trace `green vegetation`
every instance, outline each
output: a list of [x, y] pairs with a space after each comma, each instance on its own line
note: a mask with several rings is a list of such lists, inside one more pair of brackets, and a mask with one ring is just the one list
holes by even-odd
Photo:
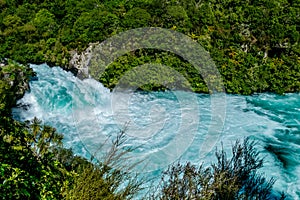
[[[223, 78], [227, 93], [248, 94], [267, 91], [280, 93], [300, 91], [300, 33], [299, 25], [300, 1], [296, 0], [291, 1], [283, 0], [278, 1], [274, 0], [246, 1], [228, 0], [224, 1], [208, 0], [201, 1], [191, 0], [135, 0], [131, 1], [119, 0], [110, 1], [88, 0], [84, 1], [72, 0], [65, 1], [57, 0], [52, 1], [44, 0], [39, 1], [29, 0], [18, 1], [14, 0], [0, 0], [0, 58], [9, 58], [22, 63], [47, 63], [52, 66], [57, 64], [68, 70], [71, 50], [82, 51], [92, 42], [102, 41], [111, 36], [124, 31], [140, 27], [161, 27], [175, 30], [188, 35], [200, 44], [208, 51], [215, 62]], [[209, 92], [200, 75], [195, 72], [194, 67], [181, 58], [171, 53], [152, 50], [139, 50], [125, 55], [121, 57], [107, 69], [105, 74], [99, 79], [104, 85], [112, 89], [116, 84], [121, 75], [135, 66], [151, 62], [173, 67], [186, 77], [195, 92]], [[164, 88], [149, 84], [145, 89], [149, 90], [158, 90]]]
[[29, 79], [35, 75], [34, 71], [28, 67], [23, 66], [11, 61], [6, 65], [0, 68], [0, 112], [1, 116], [9, 115], [11, 111], [11, 107], [15, 105], [16, 101], [24, 95], [25, 91], [29, 89]]
[[0, 198], [3, 199], [105, 199], [129, 199], [136, 194], [139, 189], [140, 184], [137, 180], [132, 178], [127, 173], [111, 167], [112, 162], [114, 164], [118, 162], [115, 158], [116, 156], [121, 160], [119, 151], [114, 149], [119, 149], [121, 139], [112, 144], [112, 150], [109, 155], [111, 159], [103, 164], [89, 161], [84, 158], [74, 155], [71, 149], [64, 149], [62, 143], [63, 135], [57, 133], [56, 129], [44, 124], [36, 118], [31, 121], [23, 123], [13, 120], [11, 116], [11, 108], [16, 104], [16, 100], [24, 95], [25, 89], [28, 89], [28, 80], [34, 75], [29, 67], [19, 65], [10, 61], [8, 64], [0, 68], [0, 75], [1, 79], [0, 84], [0, 168]]
[[36, 118], [25, 124], [20, 123], [8, 118], [1, 118], [1, 154], [0, 158], [1, 162], [0, 171], [1, 175], [0, 194], [1, 199], [130, 199], [136, 194], [139, 189], [140, 184], [137, 180], [132, 178], [126, 173], [113, 168], [109, 167], [110, 163], [107, 165], [100, 164], [95, 164], [79, 156], [74, 156], [73, 151], [62, 148], [62, 135], [57, 133], [54, 128], [44, 125]]
[[[207, 167], [203, 167], [203, 165], [197, 166], [190, 163], [182, 164], [178, 163], [168, 168], [163, 174], [161, 183], [159, 186], [159, 192], [152, 194], [151, 199], [211, 199], [209, 200], [225, 199], [231, 200], [236, 199], [277, 199], [271, 194], [272, 190], [272, 187], [275, 181], [274, 178], [268, 181], [260, 174], [256, 171], [263, 166], [263, 160], [258, 157], [258, 152], [254, 149], [255, 143], [246, 138], [243, 143], [237, 141], [232, 148], [232, 157], [228, 159], [225, 150], [216, 151], [217, 163]], [[285, 199], [285, 196], [282, 192], [280, 199]]]
[[[207, 50], [216, 64], [223, 78], [225, 88], [227, 93], [249, 94], [268, 91], [280, 93], [300, 91], [300, 31], [299, 26], [300, 0], [270, 0], [248, 1], [227, 0], [223, 1], [167, 0], [114, 0], [88, 0], [84, 1], [74, 0], [38, 0], [0, 0], [0, 128], [0, 199], [130, 199], [140, 190], [140, 182], [129, 174], [110, 166], [110, 162], [92, 162], [73, 154], [72, 150], [63, 148], [62, 135], [57, 133], [55, 129], [44, 124], [36, 118], [29, 122], [23, 123], [13, 120], [11, 116], [11, 109], [29, 88], [28, 81], [35, 75], [29, 67], [17, 64], [40, 63], [47, 63], [52, 66], [57, 65], [70, 70], [69, 62], [71, 58], [70, 52], [75, 51], [81, 52], [87, 48], [89, 43], [103, 41], [113, 35], [138, 27], [160, 27], [175, 30], [188, 35]], [[194, 199], [264, 199], [269, 197], [274, 180], [267, 181], [255, 171], [262, 166], [262, 161], [247, 139], [243, 144], [237, 143], [233, 148], [233, 157], [228, 160], [224, 151], [216, 153], [218, 163], [205, 168], [192, 165], [188, 163], [171, 166], [162, 177], [162, 183], [150, 198], [169, 199], [189, 198]], [[137, 66], [149, 63], [157, 63], [171, 67], [186, 77], [195, 92], [208, 92], [206, 85], [190, 63], [170, 52], [148, 49], [140, 49], [122, 56], [109, 66], [99, 80], [110, 89], [114, 88], [123, 74]], [[186, 88], [187, 82], [176, 83], [167, 73], [160, 76], [151, 76], [150, 84], [139, 87], [143, 90], [164, 90], [163, 80], [168, 80], [170, 85], [176, 89]], [[110, 158], [119, 158], [119, 153], [113, 150]], [[112, 149], [117, 149], [119, 143], [113, 143]], [[135, 86], [139, 84], [129, 82], [129, 86]], [[5, 59], [15, 60], [6, 63]]]

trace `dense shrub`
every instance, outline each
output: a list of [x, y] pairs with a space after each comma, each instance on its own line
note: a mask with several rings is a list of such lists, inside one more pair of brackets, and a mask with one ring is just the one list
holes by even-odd
[[[194, 165], [190, 163], [182, 164], [178, 163], [171, 166], [165, 171], [164, 171], [158, 191], [154, 192], [150, 195], [152, 199], [226, 199], [230, 200], [235, 199], [256, 199], [260, 200], [271, 199], [275, 199], [272, 195], [272, 187], [275, 181], [272, 177], [269, 181], [256, 171], [262, 167], [263, 161], [259, 156], [258, 152], [254, 148], [255, 143], [246, 138], [241, 144], [238, 140], [232, 148], [232, 157], [228, 158], [226, 153], [224, 150], [216, 151], [217, 162], [207, 167]], [[286, 195], [282, 194], [283, 195], [277, 199], [284, 199]]]

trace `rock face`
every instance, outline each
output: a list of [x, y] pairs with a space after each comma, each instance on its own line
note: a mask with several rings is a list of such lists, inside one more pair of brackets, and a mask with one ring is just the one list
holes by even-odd
[[72, 69], [76, 69], [72, 71], [77, 71], [76, 76], [81, 79], [84, 79], [89, 77], [89, 72], [88, 65], [92, 55], [92, 52], [95, 46], [99, 44], [100, 43], [91, 43], [86, 50], [79, 54], [76, 50], [74, 50], [70, 52], [71, 56], [71, 59], [69, 63], [69, 68]]

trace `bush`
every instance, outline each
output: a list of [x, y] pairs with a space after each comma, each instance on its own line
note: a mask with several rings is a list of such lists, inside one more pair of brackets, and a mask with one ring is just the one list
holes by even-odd
[[[158, 192], [150, 194], [151, 199], [231, 199], [270, 199], [271, 198], [272, 187], [275, 181], [273, 178], [267, 180], [260, 174], [256, 171], [263, 166], [263, 159], [259, 158], [259, 154], [253, 147], [255, 143], [246, 138], [243, 143], [237, 141], [232, 148], [232, 157], [228, 159], [226, 153], [223, 148], [219, 151], [216, 151], [217, 162], [205, 168], [202, 164], [198, 167], [190, 163], [182, 164], [178, 163], [169, 167], [163, 174], [158, 190]], [[286, 198], [283, 193], [280, 199]]]
[[[130, 168], [131, 166], [127, 165], [126, 158], [125, 154], [129, 151], [122, 149], [122, 145], [125, 141], [125, 131], [120, 131], [116, 138], [112, 143], [111, 147], [106, 155], [98, 160], [96, 159], [94, 154], [91, 158], [91, 162], [85, 162], [81, 160], [79, 165], [75, 168], [76, 172], [71, 184], [64, 193], [64, 198], [68, 200], [75, 200], [79, 199], [88, 200], [100, 200], [109, 199], [113, 200], [120, 199], [132, 199], [138, 192], [141, 188], [141, 181], [131, 174], [126, 171], [126, 167]], [[66, 160], [69, 160], [69, 165], [71, 162], [71, 166], [78, 163], [78, 158], [74, 157], [75, 156], [69, 154], [69, 158], [60, 159], [64, 164]]]

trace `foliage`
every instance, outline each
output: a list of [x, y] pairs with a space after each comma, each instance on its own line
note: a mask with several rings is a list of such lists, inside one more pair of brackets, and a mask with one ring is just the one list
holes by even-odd
[[[258, 152], [254, 148], [254, 142], [250, 142], [247, 137], [242, 144], [238, 140], [232, 148], [232, 157], [228, 159], [226, 153], [223, 149], [220, 151], [216, 151], [217, 162], [207, 167], [201, 165], [199, 167], [190, 163], [182, 164], [178, 163], [169, 167], [163, 174], [158, 192], [150, 194], [152, 199], [274, 199], [274, 196], [271, 195], [272, 187], [275, 181], [274, 178], [268, 181], [256, 171], [263, 166], [263, 160], [259, 158]], [[280, 200], [285, 198], [284, 194], [281, 195]]]
[[[132, 167], [127, 161], [126, 155], [129, 150], [125, 150], [121, 147], [126, 140], [125, 133], [123, 129], [112, 142], [111, 147], [101, 160], [95, 159], [97, 152], [91, 157], [91, 161], [95, 162], [87, 162], [80, 165], [75, 169], [78, 175], [74, 178], [73, 183], [67, 190], [64, 194], [66, 200], [67, 199], [132, 199], [138, 192], [141, 188], [142, 182], [135, 176], [131, 176], [133, 175], [126, 170]], [[101, 151], [105, 152], [105, 150], [100, 148]]]
[[133, 197], [139, 189], [140, 183], [137, 179], [133, 179], [129, 173], [123, 172], [114, 167], [115, 160], [122, 161], [121, 156], [125, 154], [118, 148], [119, 142], [122, 142], [122, 136], [117, 142], [113, 143], [112, 150], [102, 162], [97, 163], [89, 161], [84, 158], [74, 155], [71, 149], [65, 149], [62, 144], [63, 135], [57, 133], [55, 128], [46, 125], [36, 118], [30, 121], [22, 123], [12, 119], [10, 114], [12, 106], [16, 106], [16, 100], [22, 96], [27, 88], [24, 89], [24, 85], [27, 85], [30, 78], [33, 74], [30, 68], [9, 61], [8, 64], [1, 67], [0, 98], [1, 102], [0, 129], [0, 196], [1, 199], [76, 199], [80, 198], [82, 199], [127, 199]]
[[[172, 29], [190, 36], [207, 50], [216, 64], [223, 78], [225, 88], [227, 93], [249, 94], [266, 91], [280, 93], [300, 91], [300, 51], [299, 16], [300, 10], [299, 1], [274, 0], [250, 1], [241, 2], [236, 0], [217, 1], [213, 0], [196, 1], [192, 0], [141, 0], [127, 1], [123, 0], [109, 1], [90, 0], [84, 1], [73, 0], [63, 1], [59, 0], [51, 1], [47, 0], [35, 1], [31, 0], [17, 1], [9, 1], [1, 0], [0, 5], [1, 9], [0, 20], [0, 58], [10, 58], [21, 63], [47, 63], [52, 66], [56, 64], [69, 70], [70, 51], [83, 51], [89, 43], [102, 41], [111, 36], [129, 29], [148, 26]], [[146, 63], [150, 60], [154, 62], [165, 56], [173, 58], [165, 61], [165, 65], [173, 67], [185, 66], [189, 64], [171, 53], [155, 50], [151, 56], [147, 50], [137, 51], [123, 57], [113, 64], [121, 67], [106, 71], [107, 78], [98, 79], [112, 89], [115, 85], [116, 79], [134, 66], [136, 62]], [[200, 75], [194, 76], [190, 67], [180, 71], [187, 79], [195, 92], [208, 92]], [[162, 89], [156, 85], [151, 84], [145, 87], [149, 90]], [[134, 62], [124, 65], [120, 60], [125, 60]]]
[[1, 198], [8, 199], [107, 199], [131, 199], [140, 190], [140, 181], [132, 177], [130, 173], [121, 171], [114, 166], [116, 160], [121, 161], [122, 152], [118, 153], [119, 149], [114, 146], [107, 158], [109, 162], [104, 161], [95, 163], [74, 155], [71, 149], [64, 149], [62, 146], [62, 135], [57, 133], [54, 128], [41, 124], [41, 121], [35, 118], [24, 125], [9, 118], [3, 118], [2, 121], [7, 120], [5, 123], [10, 126], [1, 126], [1, 163], [0, 170], [1, 176], [0, 181], [4, 184], [0, 184]]
[[67, 199], [132, 199], [137, 193], [140, 189], [140, 182], [135, 178], [130, 177], [130, 175], [124, 172], [99, 163], [98, 165], [94, 165], [90, 163], [89, 164], [81, 166], [76, 170], [77, 176], [76, 175], [73, 180], [73, 184], [64, 192], [64, 198]]
[[61, 137], [56, 133], [54, 129], [47, 126], [41, 126], [36, 123], [36, 119], [30, 124], [30, 128], [26, 128], [25, 125], [13, 120], [8, 117], [3, 117], [1, 120], [1, 158], [1, 182], [4, 183], [0, 185], [1, 194], [1, 198], [8, 199], [38, 199], [43, 198], [60, 199], [61, 195], [60, 194], [64, 184], [65, 179], [69, 176], [69, 172], [65, 171], [60, 163], [52, 159], [53, 155], [49, 148], [50, 145], [58, 145], [61, 141]]
[[[168, 28], [188, 35], [206, 49], [216, 63], [221, 74], [228, 93], [250, 94], [256, 92], [270, 91], [279, 93], [300, 91], [300, 67], [299, 0], [292, 1], [280, 0], [241, 1], [233, 0], [220, 1], [210, 0], [199, 1], [189, 0], [138, 0], [128, 1], [122, 0], [110, 1], [88, 0], [84, 1], [72, 0], [65, 1], [59, 0], [25, 0], [21, 1], [9, 0], [0, 0], [0, 127], [0, 199], [73, 199], [79, 195], [85, 199], [103, 198], [118, 199], [131, 198], [139, 190], [139, 183], [127, 173], [108, 165], [107, 161], [95, 163], [75, 155], [70, 149], [65, 149], [62, 145], [62, 135], [57, 133], [55, 129], [36, 119], [26, 123], [17, 122], [11, 118], [11, 109], [29, 88], [27, 83], [34, 74], [28, 66], [20, 65], [5, 58], [24, 64], [31, 63], [47, 63], [52, 66], [56, 64], [69, 70], [70, 51], [83, 51], [89, 43], [104, 40], [113, 35], [132, 28], [148, 26]], [[252, 143], [247, 140], [243, 144], [237, 143], [233, 148], [233, 157], [228, 159], [224, 150], [216, 153], [217, 163], [206, 168], [195, 166], [189, 163], [171, 166], [163, 175], [160, 193], [153, 196], [162, 199], [202, 198], [217, 199], [256, 199], [269, 198], [274, 179], [268, 181], [255, 171], [262, 166], [262, 161], [252, 147]], [[201, 77], [197, 74], [190, 63], [170, 52], [144, 49], [126, 54], [110, 65], [99, 80], [112, 89], [124, 73], [140, 65], [152, 62], [170, 66], [185, 77], [195, 92], [209, 92]], [[167, 73], [157, 76], [151, 75], [150, 84], [139, 88], [145, 90], [165, 90], [163, 82], [168, 80], [171, 89], [185, 89], [188, 83], [182, 82], [178, 83]], [[120, 154], [113, 150], [108, 158], [120, 159]], [[135, 83], [124, 80], [131, 87], [139, 86], [139, 82]], [[124, 190], [119, 188], [125, 184]]]
[[35, 76], [35, 74], [32, 69], [27, 66], [20, 65], [10, 60], [8, 60], [6, 65], [2, 66], [0, 69], [0, 112], [1, 116], [8, 115], [9, 115], [11, 107], [16, 105], [15, 104], [17, 99], [22, 97], [24, 95], [25, 91], [29, 89], [28, 81], [29, 81], [31, 77]]
[[125, 27], [131, 28], [148, 27], [150, 23], [151, 19], [151, 15], [147, 12], [147, 10], [137, 7], [133, 8], [126, 13], [124, 17], [123, 23]]

